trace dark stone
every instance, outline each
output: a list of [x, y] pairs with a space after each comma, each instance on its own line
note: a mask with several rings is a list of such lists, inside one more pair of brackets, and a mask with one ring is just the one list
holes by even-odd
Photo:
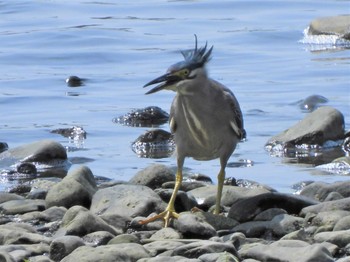
[[66, 80], [66, 84], [70, 87], [78, 87], [84, 85], [84, 81], [86, 80], [77, 76], [69, 76]]
[[86, 134], [87, 134], [85, 130], [81, 127], [77, 126], [74, 126], [70, 128], [61, 128], [50, 131], [52, 133], [59, 134], [65, 137], [73, 139], [86, 139]]
[[[183, 191], [178, 190], [175, 201], [175, 210], [179, 213], [184, 211], [188, 211], [190, 210], [197, 205], [197, 203], [193, 196]], [[155, 192], [160, 196], [163, 201], [168, 203], [170, 199], [173, 192], [173, 190], [171, 189], [156, 189]]]
[[301, 196], [295, 195], [272, 192], [254, 196], [236, 201], [231, 207], [229, 211], [228, 217], [232, 218], [240, 222], [250, 221], [257, 215], [263, 211], [272, 208], [280, 208], [286, 210], [290, 214], [298, 214], [305, 207], [319, 203], [319, 202]]
[[320, 95], [313, 95], [309, 96], [303, 100], [298, 102], [299, 106], [299, 108], [303, 110], [304, 111], [312, 112], [313, 111], [321, 105], [319, 104], [324, 104], [328, 102], [328, 99]]
[[15, 168], [17, 168], [17, 172], [22, 174], [33, 175], [37, 174], [37, 170], [35, 165], [31, 163], [25, 162], [21, 163]]
[[132, 126], [151, 127], [155, 125], [159, 125], [163, 124], [167, 122], [169, 118], [169, 114], [161, 109], [161, 108], [154, 106], [150, 106], [143, 109], [138, 109], [124, 115], [125, 116], [118, 117], [113, 120], [115, 122], [123, 125]]
[[0, 153], [4, 152], [4, 151], [8, 150], [8, 144], [4, 142], [0, 142]]

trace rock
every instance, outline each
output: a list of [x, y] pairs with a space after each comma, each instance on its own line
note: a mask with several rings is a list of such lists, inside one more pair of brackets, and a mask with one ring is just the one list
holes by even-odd
[[309, 112], [313, 111], [321, 105], [319, 104], [324, 104], [328, 102], [328, 99], [320, 95], [312, 95], [298, 102], [299, 106], [299, 108], [305, 111], [309, 111]]
[[131, 243], [135, 243], [140, 244], [140, 240], [135, 235], [127, 234], [122, 234], [115, 237], [108, 242], [109, 245], [114, 244]]
[[[195, 199], [192, 195], [180, 190], [177, 193], [175, 201], [175, 209], [178, 213], [191, 210], [193, 207], [197, 206], [197, 203]], [[164, 202], [168, 203], [174, 190], [170, 189], [157, 189], [153, 192], [156, 192], [161, 198]]]
[[172, 155], [175, 149], [175, 143], [172, 134], [164, 130], [160, 129], [152, 129], [139, 136], [136, 140], [132, 142], [132, 149], [139, 157], [152, 158], [163, 158], [168, 157]]
[[72, 171], [68, 172], [67, 176], [60, 182], [52, 187], [48, 192], [46, 197], [46, 201], [47, 207], [58, 206], [63, 206], [69, 208], [75, 205], [81, 205], [88, 208], [90, 207], [92, 197], [97, 190], [96, 182], [93, 175], [91, 171], [88, 167], [84, 166], [80, 166]]
[[29, 212], [18, 216], [19, 221], [24, 222], [29, 222], [34, 223], [34, 221], [39, 222], [53, 222], [62, 219], [64, 215], [67, 210], [63, 207], [52, 207], [50, 208], [45, 210], [41, 212], [37, 211]]
[[90, 262], [101, 261], [105, 262], [126, 261], [136, 261], [142, 258], [146, 258], [150, 256], [148, 252], [142, 245], [134, 243], [129, 243], [125, 244], [121, 244], [101, 246], [96, 247], [96, 248], [85, 246], [80, 247], [74, 250], [72, 253], [60, 261], [65, 262], [78, 261], [85, 262]]
[[54, 261], [61, 261], [65, 256], [69, 255], [72, 251], [81, 246], [85, 246], [83, 241], [80, 237], [74, 236], [64, 236], [54, 239], [50, 245], [50, 258]]
[[[348, 156], [342, 156], [344, 157], [339, 157], [335, 159], [330, 163], [323, 164], [319, 165], [316, 166], [317, 169], [324, 171], [328, 173], [339, 175], [350, 175], [350, 157]], [[349, 149], [346, 149], [346, 147], [350, 148], [350, 137], [349, 137], [344, 140], [342, 147], [343, 151], [348, 152], [350, 151]]]
[[235, 202], [231, 207], [229, 211], [228, 217], [232, 218], [240, 222], [243, 222], [251, 220], [257, 215], [263, 211], [272, 208], [280, 208], [286, 210], [290, 214], [299, 214], [300, 210], [305, 207], [319, 203], [301, 196], [296, 195], [270, 192], [271, 193], [267, 193], [245, 198]]
[[340, 16], [325, 17], [316, 19], [311, 22], [309, 28], [308, 34], [313, 35], [336, 35], [348, 40], [350, 40], [350, 15], [338, 15]]
[[212, 253], [216, 253], [227, 252], [235, 256], [235, 257], [239, 257], [237, 252], [234, 246], [228, 243], [221, 243], [208, 240], [201, 240], [203, 241], [198, 241], [180, 246], [174, 249], [171, 255], [174, 256], [183, 256], [189, 258], [197, 258], [202, 255]]
[[174, 181], [175, 179], [175, 175], [173, 170], [164, 165], [158, 164], [154, 164], [138, 172], [135, 176], [131, 178], [129, 182], [133, 184], [142, 185], [150, 187], [151, 189], [155, 189], [161, 187], [162, 184], [169, 181]]
[[307, 213], [317, 214], [323, 211], [332, 211], [341, 210], [350, 211], [350, 197], [342, 199], [331, 201], [324, 202], [314, 205], [306, 207], [301, 210], [300, 215], [303, 217], [305, 217]]
[[103, 189], [98, 190], [93, 197], [91, 207], [90, 209], [93, 213], [101, 215], [115, 215], [132, 217], [141, 216], [146, 216], [154, 212], [158, 213], [166, 209], [166, 205], [156, 193], [148, 187], [140, 185], [134, 185], [123, 184]]
[[205, 212], [201, 210], [193, 210], [192, 212], [198, 217], [202, 219], [211, 225], [217, 231], [229, 229], [231, 229], [235, 226], [239, 224], [237, 221], [231, 218], [221, 215], [216, 215], [210, 212]]
[[271, 261], [280, 262], [284, 261], [293, 262], [307, 261], [328, 262], [333, 262], [334, 260], [331, 254], [324, 246], [320, 244], [316, 244], [310, 245], [305, 242], [297, 240], [281, 240], [273, 243], [269, 245], [263, 244], [256, 244], [249, 248], [238, 251], [242, 258], [247, 259], [256, 259], [259, 261]]
[[167, 251], [171, 251], [175, 249], [184, 245], [180, 240], [158, 240], [154, 241], [149, 242], [151, 243], [146, 243], [144, 246], [145, 249], [149, 251], [149, 253], [153, 256], [158, 256], [158, 255]]
[[70, 87], [78, 87], [84, 85], [84, 82], [86, 79], [81, 78], [77, 76], [69, 76], [66, 80], [66, 84]]
[[332, 231], [336, 223], [343, 218], [349, 216], [350, 219], [350, 213], [349, 211], [339, 210], [335, 210], [333, 211], [326, 211], [317, 213], [315, 217], [312, 219], [311, 224], [313, 226], [317, 226], [318, 228], [317, 232], [322, 232], [319, 230], [328, 231]]
[[341, 182], [337, 182], [330, 184], [323, 182], [314, 182], [308, 185], [302, 190], [300, 194], [307, 197], [312, 198], [316, 200], [323, 201], [328, 197], [328, 195], [335, 192], [341, 195], [343, 198], [350, 197], [350, 181], [343, 181]]
[[[200, 181], [183, 181], [179, 189], [180, 190], [186, 192], [197, 188], [202, 187], [208, 186], [208, 183]], [[175, 181], [170, 181], [172, 182], [167, 182], [162, 184], [162, 188], [173, 189], [175, 186]]]
[[68, 235], [83, 236], [90, 233], [98, 231], [106, 231], [114, 235], [118, 233], [114, 228], [109, 225], [101, 218], [91, 212], [85, 208], [81, 206], [73, 206], [67, 211], [62, 220], [61, 227], [57, 233], [58, 236]]
[[10, 149], [0, 154], [0, 158], [3, 158], [5, 156], [13, 158], [21, 161], [22, 162], [41, 162], [45, 163], [50, 162], [54, 160], [67, 160], [67, 156], [65, 148], [59, 143], [55, 141], [51, 140], [42, 140], [14, 148], [10, 148]]
[[181, 233], [174, 229], [170, 227], [165, 227], [167, 228], [163, 228], [153, 234], [150, 238], [152, 240], [157, 240], [174, 239], [182, 239], [183, 237]]
[[35, 231], [28, 228], [21, 227], [16, 223], [12, 224], [0, 225], [0, 245], [12, 245], [17, 244], [15, 245], [28, 244], [36, 244], [43, 243], [48, 244], [51, 242], [51, 238], [43, 236], [44, 235], [39, 234]]
[[148, 127], [152, 127], [155, 125], [159, 125], [163, 124], [167, 122], [169, 118], [169, 114], [161, 109], [161, 108], [154, 106], [151, 106], [141, 109], [134, 110], [122, 116], [116, 118], [115, 117], [113, 121], [120, 124], [129, 126]]
[[[42, 243], [37, 243], [39, 244], [34, 244], [10, 245], [6, 245], [0, 246], [0, 254], [1, 254], [6, 253], [8, 254], [11, 259], [11, 260], [8, 261], [25, 261], [30, 257], [40, 255], [42, 255], [49, 252], [49, 245]], [[0, 255], [0, 259], [1, 259], [1, 255]]]
[[277, 135], [269, 139], [265, 146], [268, 150], [270, 149], [272, 150], [276, 145], [280, 145], [284, 148], [289, 147], [293, 147], [296, 145], [308, 144], [309, 145], [323, 145], [323, 143], [329, 140], [336, 140], [343, 139], [345, 135], [344, 126], [344, 117], [342, 113], [337, 110], [333, 108], [328, 106], [324, 106], [319, 108], [306, 116], [306, 117], [296, 124], [288, 129]]
[[[221, 205], [226, 206], [232, 206], [233, 203], [241, 199], [269, 192], [268, 190], [259, 188], [253, 189], [239, 187], [229, 186], [224, 186], [223, 189], [222, 197], [221, 201]], [[197, 188], [188, 192], [194, 196], [197, 202], [201, 208], [206, 209], [214, 205], [215, 205], [216, 199], [217, 190], [217, 186], [211, 185], [213, 186], [209, 186]]]
[[4, 151], [8, 150], [8, 144], [5, 142], [0, 142], [0, 153], [4, 152]]
[[287, 213], [284, 209], [278, 208], [271, 208], [266, 210], [265, 210], [260, 213], [259, 214], [255, 216], [254, 220], [257, 221], [268, 221], [272, 220], [275, 216], [283, 214], [287, 214]]
[[41, 211], [45, 209], [45, 201], [43, 200], [20, 199], [19, 199], [17, 200], [11, 200], [0, 204], [0, 210], [3, 214], [8, 215], [12, 215], [21, 214], [33, 211]]
[[0, 252], [0, 261], [3, 262], [16, 262], [16, 260], [10, 255], [6, 252]]
[[144, 258], [137, 261], [138, 262], [165, 262], [163, 261], [172, 262], [204, 262], [198, 259], [190, 259], [180, 256], [158, 256], [160, 257]]
[[345, 230], [350, 228], [350, 215], [346, 216], [345, 216], [337, 221], [333, 228], [333, 231]]
[[214, 253], [201, 255], [199, 258], [200, 261], [207, 262], [239, 262], [238, 258], [231, 254], [226, 252], [223, 252], [219, 253]]
[[185, 213], [181, 213], [178, 219], [174, 221], [174, 225], [175, 229], [179, 231], [185, 238], [193, 238], [206, 239], [217, 235], [217, 233], [215, 229], [208, 223], [205, 220], [201, 213], [199, 212], [194, 213], [184, 212]]
[[1, 204], [8, 201], [13, 200], [22, 200], [25, 198], [21, 196], [13, 193], [1, 192], [0, 193], [0, 204]]
[[106, 245], [110, 240], [114, 238], [114, 235], [109, 232], [105, 231], [98, 231], [87, 234], [83, 237], [83, 241], [89, 245], [91, 246], [95, 246]]
[[326, 241], [327, 242], [332, 243], [336, 245], [341, 248], [342, 248], [349, 244], [350, 242], [350, 229], [346, 229], [348, 230], [344, 230], [329, 232], [324, 232], [318, 233], [314, 236], [314, 240], [317, 242], [321, 243]]

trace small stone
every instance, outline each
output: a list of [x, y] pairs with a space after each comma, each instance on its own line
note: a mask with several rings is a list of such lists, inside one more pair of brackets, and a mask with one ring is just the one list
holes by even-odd
[[340, 16], [335, 16], [318, 18], [312, 21], [309, 28], [308, 34], [313, 35], [337, 35], [342, 37], [345, 39], [350, 40], [350, 15], [338, 15]]
[[150, 239], [155, 240], [173, 239], [182, 239], [183, 237], [181, 233], [174, 229], [169, 227], [165, 227], [167, 228], [163, 228], [157, 231], [152, 235]]
[[129, 243], [135, 243], [140, 244], [140, 240], [135, 235], [127, 234], [122, 234], [115, 237], [108, 242], [108, 245], [116, 244]]
[[66, 80], [66, 84], [70, 87], [78, 87], [83, 85], [85, 83], [83, 83], [85, 79], [83, 79], [77, 76], [69, 76]]
[[110, 240], [114, 238], [114, 235], [109, 232], [105, 231], [98, 231], [87, 234], [83, 237], [83, 241], [88, 244], [92, 246], [95, 246], [106, 245]]
[[21, 199], [17, 200], [11, 200], [0, 204], [0, 211], [4, 214], [8, 215], [12, 215], [21, 214], [34, 211], [41, 211], [45, 209], [45, 202], [46, 201], [42, 200]]
[[147, 186], [153, 189], [161, 187], [162, 184], [169, 181], [174, 181], [175, 179], [175, 175], [173, 170], [164, 165], [156, 164], [154, 164], [138, 172], [135, 176], [131, 178], [129, 182], [133, 184], [135, 184]]
[[346, 230], [342, 230], [330, 232], [324, 232], [318, 233], [314, 236], [314, 240], [317, 242], [321, 243], [326, 241], [334, 244], [341, 248], [343, 248], [344, 247], [350, 243], [350, 229]]
[[50, 245], [50, 258], [54, 261], [61, 261], [65, 256], [69, 255], [72, 251], [81, 246], [85, 246], [83, 241], [80, 237], [74, 236], [64, 236], [54, 239]]

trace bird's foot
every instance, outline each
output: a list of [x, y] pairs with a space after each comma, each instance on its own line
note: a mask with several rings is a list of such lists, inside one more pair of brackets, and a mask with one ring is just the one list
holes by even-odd
[[164, 227], [168, 227], [170, 219], [173, 218], [177, 219], [179, 216], [179, 214], [174, 211], [166, 209], [166, 210], [159, 214], [144, 220], [139, 221], [139, 224], [144, 225], [159, 219], [163, 219], [165, 223], [164, 226]]

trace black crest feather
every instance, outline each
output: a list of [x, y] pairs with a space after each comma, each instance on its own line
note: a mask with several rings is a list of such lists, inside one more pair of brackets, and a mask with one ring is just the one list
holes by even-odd
[[210, 59], [211, 58], [210, 56], [213, 49], [213, 45], [207, 52], [207, 41], [204, 47], [202, 47], [198, 48], [198, 45], [197, 36], [195, 33], [195, 48], [192, 50], [181, 51], [186, 63], [187, 63], [194, 66], [192, 67], [201, 67], [205, 65]]

